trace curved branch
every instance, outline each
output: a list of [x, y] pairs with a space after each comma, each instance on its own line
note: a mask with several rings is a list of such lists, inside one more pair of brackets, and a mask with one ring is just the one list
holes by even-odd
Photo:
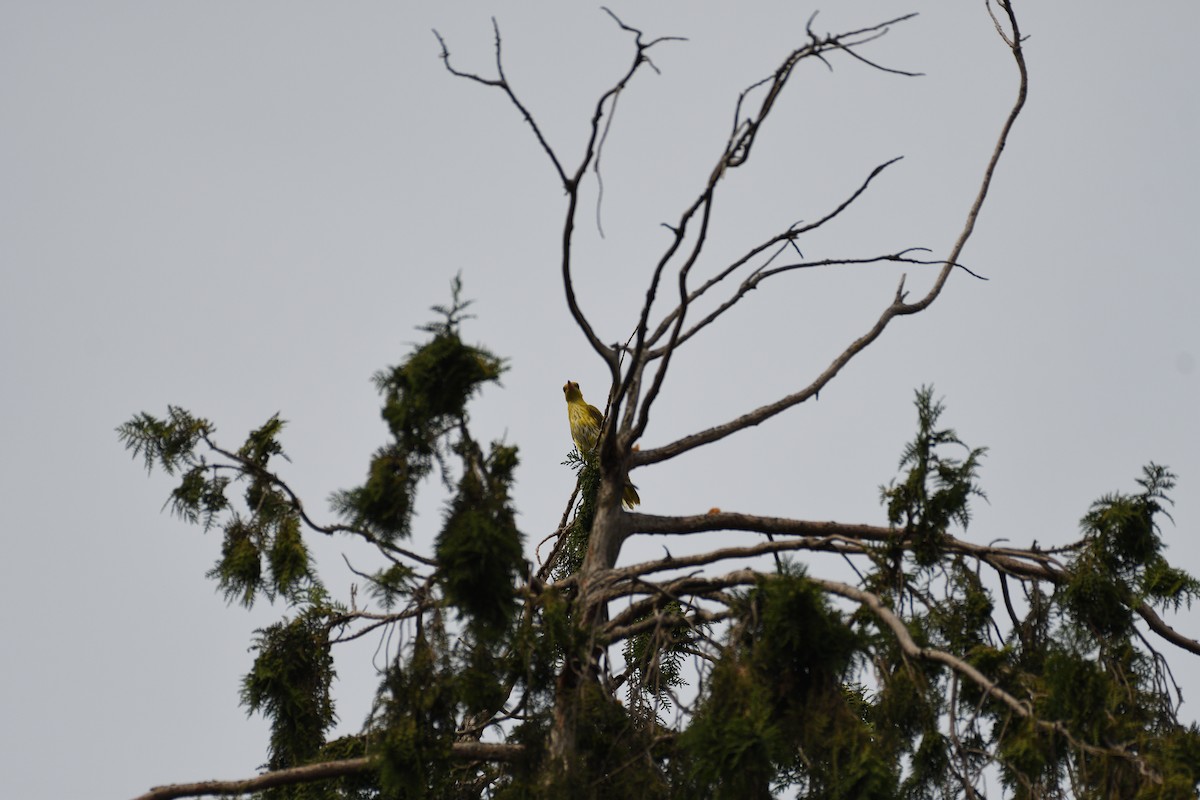
[[890, 541], [896, 538], [897, 532], [889, 527], [860, 524], [851, 524], [828, 521], [812, 521], [754, 515], [732, 512], [723, 512], [686, 516], [667, 516], [628, 512], [627, 516], [630, 532], [646, 534], [686, 534], [712, 531], [737, 530], [761, 533], [786, 534], [820, 537], [836, 536], [873, 541]]
[[688, 556], [673, 556], [669, 554], [658, 560], [640, 563], [611, 570], [607, 574], [608, 579], [616, 581], [638, 577], [652, 573], [705, 565], [732, 559], [752, 558], [758, 556], [800, 550], [815, 552], [829, 552], [848, 555], [866, 554], [868, 548], [861, 540], [837, 535], [818, 537], [801, 537], [773, 540], [750, 546], [722, 548]]
[[604, 639], [611, 644], [663, 627], [681, 625], [694, 629], [703, 625], [711, 625], [731, 618], [733, 614], [728, 611], [710, 611], [698, 609], [691, 614], [679, 615], [666, 615], [660, 612], [650, 617], [625, 624], [621, 624], [615, 619], [604, 628]]
[[[1020, 78], [1017, 97], [1004, 123], [986, 168], [978, 191], [959, 236], [946, 259], [947, 265], [943, 269], [934, 285], [922, 299], [903, 308], [902, 314], [916, 313], [927, 307], [940, 293], [961, 253], [974, 230], [976, 221], [987, 196], [996, 169], [1012, 129], [1025, 104], [1028, 88], [1028, 74], [1018, 22], [1009, 2], [1001, 0], [1000, 4], [1008, 19], [1012, 32], [1011, 37], [1005, 35], [997, 22], [997, 31], [1010, 49], [1017, 66]], [[987, 11], [992, 14], [990, 4]]]
[[1200, 642], [1187, 637], [1181, 634], [1163, 620], [1151, 606], [1143, 602], [1134, 609], [1147, 623], [1152, 630], [1166, 640], [1194, 654], [1200, 655]]
[[[583, 156], [574, 175], [565, 183], [569, 199], [563, 234], [562, 272], [567, 302], [572, 315], [595, 351], [604, 358], [610, 369], [611, 384], [618, 383], [618, 360], [616, 348], [605, 345], [598, 337], [578, 306], [570, 271], [573, 235], [576, 211], [578, 206], [580, 184], [589, 167], [597, 157], [598, 142], [604, 130], [600, 122], [605, 116], [605, 106], [615, 102], [617, 97], [644, 63], [655, 69], [645, 52], [658, 43], [669, 41], [683, 41], [683, 37], [658, 37], [648, 42], [642, 42], [642, 31], [627, 25], [608, 8], [602, 9], [616, 22], [621, 29], [634, 35], [636, 52], [631, 64], [623, 76], [597, 100], [590, 124], [590, 132]], [[619, 403], [621, 395], [613, 399]]]

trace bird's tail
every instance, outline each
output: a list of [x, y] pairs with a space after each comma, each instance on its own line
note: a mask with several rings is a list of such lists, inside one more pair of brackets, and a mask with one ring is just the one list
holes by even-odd
[[630, 509], [640, 504], [640, 498], [636, 488], [631, 482], [627, 480], [624, 487], [622, 500], [625, 507]]

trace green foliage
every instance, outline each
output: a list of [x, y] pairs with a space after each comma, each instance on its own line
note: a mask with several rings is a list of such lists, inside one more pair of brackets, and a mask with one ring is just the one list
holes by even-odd
[[586, 457], [572, 449], [563, 463], [571, 466], [577, 472], [579, 487], [579, 498], [574, 515], [565, 532], [563, 548], [554, 567], [553, 575], [556, 580], [562, 580], [577, 572], [582, 566], [587, 553], [589, 536], [596, 511], [596, 502], [601, 476], [595, 449]]
[[[220, 558], [207, 575], [216, 581], [226, 600], [250, 607], [261, 594], [272, 600], [279, 595], [294, 600], [311, 587], [320, 586], [311, 568], [310, 557], [302, 538], [299, 506], [271, 470], [271, 458], [287, 458], [278, 438], [285, 424], [276, 414], [251, 433], [236, 453], [223, 450], [213, 443], [214, 425], [180, 408], [169, 405], [166, 418], [160, 419], [143, 412], [118, 428], [119, 437], [135, 457], [142, 456], [149, 469], [157, 464], [168, 474], [183, 473], [168, 502], [173, 513], [191, 523], [203, 525], [205, 531], [220, 524], [224, 531]], [[234, 481], [244, 482], [243, 511], [236, 510], [226, 493]], [[201, 445], [227, 461], [210, 462], [198, 449]]]
[[252, 671], [243, 679], [242, 700], [250, 712], [261, 712], [271, 720], [271, 734], [268, 766], [273, 769], [299, 765], [315, 758], [325, 743], [324, 736], [336, 720], [330, 687], [335, 674], [329, 641], [328, 610], [320, 605], [312, 605], [294, 619], [282, 621], [257, 631], [253, 650], [257, 652]]
[[662, 775], [661, 753], [653, 743], [654, 727], [643, 725], [631, 717], [621, 705], [594, 683], [588, 683], [581, 687], [582, 700], [576, 727], [577, 746], [575, 758], [567, 773], [566, 793], [556, 793], [552, 796], [569, 796], [586, 800], [633, 797], [649, 800], [666, 800], [668, 788]]
[[777, 577], [762, 580], [745, 600], [723, 656], [714, 667], [696, 715], [679, 742], [692, 764], [697, 785], [714, 798], [772, 797], [770, 787], [777, 782], [800, 784], [807, 798], [878, 798], [894, 796], [898, 765], [864, 718], [862, 695], [847, 686], [863, 642], [835, 609], [830, 608], [822, 592], [793, 567]]
[[[996, 670], [1031, 700], [1037, 718], [1056, 721], [1064, 735], [1053, 734], [1028, 722], [1008, 724], [999, 729], [998, 741], [1004, 778], [1016, 797], [1035, 797], [1068, 778], [1077, 797], [1194, 797], [1200, 774], [1199, 762], [1176, 758], [1200, 744], [1196, 726], [1182, 726], [1177, 720], [1161, 658], [1145, 650], [1135, 626], [1135, 609], [1145, 600], [1176, 608], [1197, 596], [1196, 579], [1166, 563], [1157, 518], [1171, 502], [1167, 494], [1174, 486], [1174, 476], [1164, 468], [1150, 463], [1138, 481], [1143, 491], [1135, 494], [1112, 493], [1095, 502], [1081, 521], [1084, 536], [1066, 566], [1066, 579], [1052, 596], [1033, 593], [1027, 618], [1014, 630], [1005, 665]], [[1119, 744], [1122, 750], [1143, 757], [1143, 767], [1107, 749], [1080, 750], [1073, 742]]]
[[[509, 646], [516, 606], [515, 582], [526, 565], [510, 497], [518, 463], [516, 447], [493, 442], [486, 457], [467, 431], [467, 404], [484, 383], [497, 381], [505, 365], [485, 350], [463, 344], [457, 329], [469, 304], [460, 300], [457, 279], [451, 306], [434, 308], [442, 319], [421, 328], [433, 336], [400, 365], [376, 377], [385, 398], [383, 414], [395, 439], [375, 454], [365, 486], [339, 494], [334, 504], [353, 524], [319, 529], [322, 533], [363, 533], [385, 550], [395, 537], [408, 534], [416, 486], [437, 465], [449, 483], [449, 458], [456, 455], [462, 464], [435, 549], [439, 561], [432, 580], [397, 560], [368, 576], [370, 592], [388, 608], [407, 602], [424, 629], [407, 662], [388, 666], [372, 731], [383, 765], [382, 778], [347, 779], [267, 792], [267, 797], [323, 798], [339, 791], [375, 797], [381, 779], [389, 796], [420, 796], [452, 785], [452, 769], [427, 766], [445, 760], [459, 714], [495, 711], [504, 704], [509, 683], [536, 675], [541, 682], [554, 673], [554, 649], [514, 656]], [[117, 430], [133, 456], [180, 478], [169, 501], [173, 512], [187, 521], [224, 529], [220, 558], [209, 573], [228, 600], [251, 606], [257, 597], [284, 597], [303, 609], [298, 615], [257, 631], [255, 663], [242, 685], [242, 703], [272, 721], [268, 767], [278, 769], [333, 756], [323, 737], [335, 720], [329, 686], [334, 676], [329, 633], [355, 616], [329, 602], [313, 571], [304, 532], [308, 519], [295, 496], [273, 470], [275, 461], [286, 457], [280, 439], [284, 424], [277, 414], [249, 434], [237, 450], [222, 449], [213, 439], [214, 425], [172, 405], [162, 420], [142, 412]], [[442, 603], [454, 605], [465, 621], [467, 633], [453, 645], [440, 626]], [[545, 637], [527, 616], [517, 628], [524, 642], [561, 641], [562, 633]], [[565, 603], [550, 603], [554, 629], [563, 629]], [[237, 483], [245, 489], [236, 507], [227, 490]]]
[[271, 457], [278, 456], [286, 458], [278, 437], [286, 423], [275, 414], [259, 428], [251, 432], [238, 452], [239, 456], [249, 464], [260, 469], [267, 469]]
[[[379, 778], [375, 771], [361, 773], [273, 790], [264, 793], [263, 800], [274, 800], [279, 797], [288, 800], [380, 800]], [[361, 758], [369, 754], [369, 739], [365, 734], [342, 736], [324, 744], [313, 761], [322, 762]]]
[[1002, 780], [1018, 800], [1031, 800], [1045, 796], [1049, 787], [1060, 784], [1065, 770], [1065, 753], [1061, 741], [1041, 728], [1031, 719], [1009, 719], [999, 735], [998, 760], [1002, 767], [1001, 774]]
[[697, 783], [704, 787], [704, 793], [719, 800], [738, 798], [770, 798], [769, 786], [781, 772], [781, 765], [791, 758], [782, 730], [771, 721], [774, 716], [769, 689], [739, 652], [727, 655], [715, 668], [709, 678], [706, 696], [699, 712], [681, 738], [680, 746], [690, 753]]
[[416, 637], [407, 664], [397, 663], [387, 669], [372, 727], [380, 741], [380, 783], [386, 797], [406, 800], [410, 798], [447, 797], [452, 771], [448, 756], [454, 738], [459, 701], [453, 668], [446, 655], [447, 649], [443, 634], [436, 625]]
[[686, 685], [682, 671], [685, 654], [697, 635], [683, 619], [683, 607], [679, 601], [672, 600], [642, 616], [638, 621], [654, 620], [656, 624], [650, 631], [630, 637], [626, 642], [623, 652], [629, 674], [629, 704], [635, 713], [645, 713], [648, 709], [647, 700], [666, 710], [671, 708], [671, 689]]
[[489, 456], [484, 460], [473, 441], [464, 439], [458, 447], [466, 465], [436, 544], [441, 580], [447, 599], [468, 619], [475, 637], [495, 639], [506, 630], [516, 606], [515, 580], [524, 563], [521, 533], [517, 529], [509, 495], [517, 460], [516, 449], [493, 442]]
[[205, 438], [215, 432], [215, 428], [206, 420], [194, 417], [184, 409], [169, 405], [167, 417], [161, 420], [143, 412], [117, 428], [119, 438], [134, 457], [142, 456], [147, 471], [152, 471], [156, 463], [170, 476], [180, 469], [190, 468], [202, 463], [195, 453], [196, 446]]
[[1169, 518], [1165, 508], [1173, 503], [1167, 493], [1175, 487], [1175, 476], [1164, 467], [1152, 463], [1143, 468], [1143, 476], [1137, 481], [1143, 490], [1136, 494], [1110, 493], [1094, 503], [1081, 521], [1084, 538], [1082, 548], [1069, 566], [1070, 580], [1062, 590], [1065, 605], [1077, 623], [1093, 628], [1101, 636], [1125, 636], [1131, 628], [1133, 609], [1142, 601], [1178, 609], [1200, 595], [1200, 584], [1184, 571], [1171, 567], [1162, 554], [1163, 544], [1157, 517], [1161, 514]]
[[207, 577], [217, 580], [219, 586], [228, 602], [238, 601], [247, 608], [251, 607], [258, 592], [267, 586], [263, 580], [262, 559], [259, 543], [255, 541], [255, 529], [235, 515], [226, 526], [220, 559], [215, 567], [206, 573]]
[[390, 611], [400, 602], [408, 598], [415, 587], [414, 581], [416, 574], [412, 568], [402, 563], [393, 563], [389, 567], [376, 571], [370, 578], [371, 582], [368, 586], [368, 591], [371, 597], [381, 603], [384, 609]]
[[206, 465], [198, 465], [190, 468], [182, 477], [180, 483], [172, 492], [170, 503], [173, 513], [192, 524], [202, 523], [205, 531], [213, 527], [219, 515], [229, 509], [229, 502], [224, 493], [231, 479], [216, 474]]
[[375, 375], [376, 386], [385, 398], [382, 414], [394, 439], [373, 456], [366, 482], [360, 487], [335, 493], [331, 503], [354, 526], [370, 530], [387, 541], [410, 536], [413, 500], [419, 482], [455, 448], [455, 433], [466, 437], [467, 404], [487, 382], [497, 382], [505, 368], [504, 361], [482, 348], [463, 343], [457, 329], [468, 303], [460, 300], [461, 280], [453, 283], [453, 301], [450, 307], [433, 307], [444, 319], [422, 327], [435, 335], [430, 341], [415, 349], [403, 363]]
[[[886, 487], [881, 487], [881, 497], [886, 506], [889, 522], [892, 526], [903, 528], [914, 540], [913, 552], [919, 564], [927, 566], [936, 563], [941, 553], [940, 542], [951, 523], [958, 523], [965, 531], [970, 521], [969, 499], [973, 496], [987, 498], [976, 482], [979, 463], [987, 448], [968, 449], [952, 429], [937, 430], [936, 426], [944, 408], [943, 403], [933, 401], [933, 388], [926, 386], [917, 391], [918, 431], [916, 438], [905, 446], [898, 468], [907, 471], [899, 484], [893, 481]], [[939, 449], [949, 445], [956, 445], [968, 451], [966, 458], [961, 460], [943, 456]]]
[[587, 683], [577, 688], [579, 702], [573, 727], [576, 744], [570, 763], [561, 769], [541, 758], [548, 748], [549, 725], [545, 717], [536, 718], [520, 726], [512, 739], [526, 745], [534, 755], [529, 763], [516, 765], [511, 778], [495, 795], [496, 800], [556, 800], [561, 797], [576, 800], [608, 800], [612, 798], [636, 798], [647, 800], [665, 800], [682, 795], [672, 793], [667, 758], [673, 753], [663, 740], [655, 739], [660, 730], [631, 718], [627, 711], [595, 683]]
[[519, 678], [525, 692], [524, 702], [531, 711], [546, 711], [553, 702], [557, 674], [566, 653], [579, 652], [586, 644], [586, 635], [571, 620], [569, 600], [556, 588], [548, 587], [532, 600], [515, 628], [511, 641], [514, 674]]
[[331, 504], [334, 510], [356, 527], [368, 529], [388, 539], [408, 536], [412, 513], [412, 504], [418, 483], [429, 474], [432, 466], [431, 460], [411, 454], [398, 444], [394, 443], [379, 448], [370, 462], [367, 480], [362, 486], [336, 492], [331, 497]]
[[308, 581], [312, 575], [310, 555], [302, 537], [300, 521], [296, 514], [286, 514], [281, 517], [274, 533], [267, 556], [273, 586], [284, 592], [287, 596], [295, 596], [296, 591]]
[[948, 574], [949, 592], [954, 599], [951, 603], [936, 605], [933, 610], [934, 621], [947, 648], [954, 652], [970, 653], [975, 648], [984, 646], [988, 638], [988, 628], [992, 624], [993, 606], [991, 594], [983, 585], [977, 572], [968, 568], [962, 558], [955, 558], [949, 563]]
[[1145, 781], [1138, 789], [1136, 796], [1137, 800], [1194, 800], [1200, 780], [1200, 729], [1194, 723], [1186, 727], [1179, 725], [1162, 731], [1147, 743], [1146, 756], [1150, 766], [1160, 777], [1161, 782], [1154, 784]]

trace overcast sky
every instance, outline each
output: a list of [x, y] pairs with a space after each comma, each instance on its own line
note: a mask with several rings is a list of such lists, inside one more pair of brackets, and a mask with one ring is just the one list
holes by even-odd
[[[493, 14], [502, 28], [507, 75], [566, 163], [578, 159], [594, 98], [628, 66], [631, 42], [598, 7], [583, 2], [0, 2], [0, 331], [5, 555], [0, 561], [0, 776], [12, 798], [126, 797], [165, 782], [250, 776], [266, 757], [266, 726], [236, 704], [253, 628], [275, 621], [285, 608], [229, 609], [204, 576], [219, 552], [219, 535], [192, 529], [160, 510], [172, 483], [129, 459], [112, 429], [135, 413], [180, 405], [213, 421], [229, 446], [278, 410], [288, 422], [286, 476], [324, 520], [328, 493], [361, 482], [370, 453], [386, 440], [370, 375], [402, 359], [458, 271], [476, 304], [464, 334], [512, 360], [502, 388], [490, 388], [472, 409], [481, 439], [506, 437], [522, 454], [516, 498], [529, 549], [554, 528], [573, 483], [561, 385], [572, 378], [600, 405], [606, 374], [567, 315], [557, 271], [563, 191], [528, 129], [500, 93], [447, 75], [430, 28], [440, 29], [459, 68], [491, 74]], [[1163, 0], [1139, 9], [1111, 1], [1021, 4], [1032, 88], [964, 262], [988, 282], [957, 273], [930, 311], [898, 321], [814, 401], [733, 439], [633, 475], [650, 514], [731, 510], [880, 524], [878, 497], [914, 427], [913, 389], [933, 383], [962, 439], [990, 449], [981, 474], [991, 504], [977, 504], [969, 539], [1070, 542], [1089, 504], [1106, 491], [1132, 490], [1143, 463], [1165, 463], [1179, 474], [1169, 557], [1200, 572], [1199, 276], [1195, 247], [1200, 4]], [[956, 236], [1018, 82], [981, 3], [852, 1], [825, 6], [814, 27], [830, 33], [921, 10], [863, 53], [921, 78], [883, 74], [845, 57], [801, 68], [745, 168], [733, 173], [718, 205], [707, 272], [798, 219], [815, 219], [835, 206], [880, 162], [905, 156], [840, 220], [799, 244], [807, 257], [866, 256], [921, 245], [944, 257]], [[643, 71], [622, 97], [604, 155], [603, 240], [594, 230], [595, 188], [588, 188], [577, 256], [580, 301], [605, 341], [625, 340], [670, 222], [701, 188], [725, 141], [737, 92], [770, 72], [803, 39], [810, 3], [627, 2], [611, 8], [648, 34], [689, 37], [652, 51], [661, 75]], [[805, 385], [889, 303], [902, 271], [915, 294], [928, 286], [933, 270], [869, 267], [781, 275], [678, 356], [643, 442], [648, 448], [722, 421]], [[358, 729], [374, 687], [369, 642], [339, 659], [341, 732]], [[343, 598], [352, 580], [339, 555], [366, 556], [337, 542], [318, 544], [322, 577]], [[1200, 663], [1169, 650], [1190, 700], [1200, 691]], [[427, 547], [439, 518], [436, 496], [421, 508], [416, 546]], [[1200, 624], [1184, 616], [1174, 624], [1195, 638]], [[661, 554], [654, 541], [630, 551]]]

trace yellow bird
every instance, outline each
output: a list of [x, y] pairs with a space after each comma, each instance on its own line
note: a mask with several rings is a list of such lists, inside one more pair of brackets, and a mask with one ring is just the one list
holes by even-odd
[[[572, 439], [581, 456], [587, 457], [596, 446], [603, 422], [603, 415], [596, 407], [587, 403], [584, 399], [578, 384], [569, 380], [563, 388], [567, 404], [568, 417]], [[627, 479], [623, 491], [622, 501], [625, 507], [630, 508], [640, 504], [640, 498], [634, 485]]]

